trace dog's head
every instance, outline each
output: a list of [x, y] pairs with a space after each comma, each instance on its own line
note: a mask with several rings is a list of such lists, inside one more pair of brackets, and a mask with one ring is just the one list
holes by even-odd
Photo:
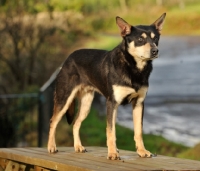
[[149, 25], [144, 25], [132, 26], [126, 22], [126, 21], [119, 17], [116, 17], [116, 22], [120, 29], [121, 33], [121, 35], [125, 41], [127, 46], [127, 50], [133, 57], [143, 61], [152, 60], [158, 57], [158, 44], [161, 32], [166, 14], [165, 12], [161, 17], [156, 20], [153, 24]]

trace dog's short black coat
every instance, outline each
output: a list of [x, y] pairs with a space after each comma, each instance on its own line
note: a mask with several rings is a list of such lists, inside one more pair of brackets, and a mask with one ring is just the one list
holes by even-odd
[[132, 103], [133, 109], [135, 136], [136, 146], [138, 154], [142, 157], [150, 157], [152, 154], [144, 148], [142, 137], [142, 119], [143, 115], [144, 99], [146, 95], [149, 84], [148, 80], [152, 69], [152, 60], [158, 56], [158, 45], [160, 34], [166, 14], [165, 13], [152, 24], [148, 26], [142, 25], [136, 26], [132, 26], [118, 16], [116, 19], [118, 27], [119, 26], [123, 40], [117, 47], [110, 51], [94, 49], [83, 49], [73, 52], [64, 63], [57, 77], [54, 98], [54, 113], [51, 121], [48, 146], [49, 152], [56, 152], [55, 137], [55, 131], [57, 124], [63, 115], [66, 114], [69, 125], [73, 122], [75, 114], [75, 98], [77, 98], [79, 102], [79, 110], [75, 120], [73, 129], [74, 137], [74, 143], [75, 151], [80, 152], [86, 152], [85, 148], [81, 144], [79, 133], [81, 122], [87, 117], [94, 94], [95, 90], [107, 98], [107, 135], [108, 157], [110, 159], [119, 159], [119, 155], [117, 151], [115, 140], [115, 122], [116, 112], [118, 105]]

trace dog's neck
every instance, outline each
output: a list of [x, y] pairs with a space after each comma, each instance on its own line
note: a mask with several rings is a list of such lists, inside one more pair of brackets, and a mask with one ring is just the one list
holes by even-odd
[[142, 58], [136, 57], [131, 55], [134, 59], [136, 63], [136, 66], [141, 72], [147, 64], [148, 61], [144, 60], [140, 59]]
[[128, 50], [128, 48], [124, 40], [123, 40], [120, 45], [119, 44], [121, 50], [124, 54], [124, 56], [126, 59], [127, 60], [130, 62], [130, 60], [134, 62], [132, 63], [134, 63], [136, 68], [141, 72], [144, 70], [145, 66], [147, 66], [149, 63], [151, 66], [152, 62], [151, 60], [145, 60], [140, 58], [136, 56], [131, 55]]

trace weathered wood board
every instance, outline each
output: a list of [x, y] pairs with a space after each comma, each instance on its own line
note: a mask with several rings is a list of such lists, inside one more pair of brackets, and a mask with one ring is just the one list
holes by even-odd
[[[163, 156], [159, 155], [155, 157], [151, 158], [142, 158], [138, 157], [137, 153], [129, 151], [121, 150], [120, 151], [121, 160], [111, 161], [106, 159], [107, 153], [107, 148], [101, 147], [87, 147], [87, 153], [75, 153], [73, 147], [58, 147], [58, 153], [54, 154], [49, 154], [46, 148], [0, 148], [0, 165], [3, 170], [9, 170], [8, 167], [10, 167], [15, 170], [19, 170], [24, 171], [26, 166], [26, 170], [35, 171], [55, 170], [66, 171], [121, 171], [147, 170], [200, 170], [200, 161], [189, 160]], [[15, 166], [12, 162], [20, 164]]]

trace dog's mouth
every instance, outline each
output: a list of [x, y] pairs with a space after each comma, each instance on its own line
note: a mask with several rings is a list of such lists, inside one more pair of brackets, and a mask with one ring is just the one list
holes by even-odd
[[159, 55], [156, 55], [148, 58], [143, 56], [140, 56], [141, 59], [145, 61], [153, 60], [159, 57], [157, 56]]
[[151, 57], [150, 60], [154, 60], [154, 59], [158, 58], [158, 55]]

